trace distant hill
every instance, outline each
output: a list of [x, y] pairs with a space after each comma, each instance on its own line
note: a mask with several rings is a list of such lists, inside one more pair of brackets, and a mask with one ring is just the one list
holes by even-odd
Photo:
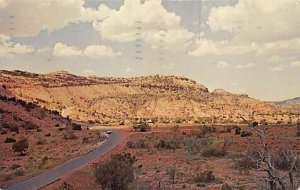
[[205, 124], [216, 123], [238, 123], [242, 122], [240, 115], [250, 119], [252, 116], [259, 121], [265, 119], [269, 122], [281, 122], [290, 121], [290, 116], [292, 113], [292, 120], [299, 120], [299, 112], [295, 113], [293, 109], [279, 105], [258, 100], [251, 98], [244, 94], [233, 94], [220, 89], [210, 92], [205, 86], [185, 77], [156, 75], [128, 78], [100, 77], [89, 77], [77, 76], [64, 71], [60, 71], [48, 74], [38, 74], [21, 71], [0, 71], [0, 94], [13, 95], [20, 99], [33, 102], [48, 109], [55, 110], [64, 116], [77, 120], [96, 122], [102, 124], [108, 124], [115, 125], [121, 123], [129, 124], [138, 122], [151, 120], [156, 123], [201, 123]]
[[280, 104], [284, 104], [288, 105], [295, 104], [299, 104], [300, 106], [300, 97], [295, 97], [295, 98], [282, 101], [278, 101], [273, 103]]

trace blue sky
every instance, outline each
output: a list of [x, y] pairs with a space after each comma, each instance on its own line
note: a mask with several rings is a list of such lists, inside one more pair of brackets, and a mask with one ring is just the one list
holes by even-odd
[[300, 0], [226, 0], [149, 0], [144, 1], [136, 0], [28, 0], [0, 0], [0, 69], [13, 70], [17, 69], [40, 73], [46, 73], [59, 70], [65, 70], [80, 75], [86, 75], [128, 77], [154, 74], [175, 75], [186, 76], [206, 86], [211, 90], [221, 88], [234, 93], [246, 93], [252, 97], [264, 100], [281, 100], [300, 96], [300, 20]]

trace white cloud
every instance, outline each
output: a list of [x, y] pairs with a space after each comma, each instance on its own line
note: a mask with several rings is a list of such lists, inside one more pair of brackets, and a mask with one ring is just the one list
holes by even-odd
[[299, 0], [265, 0], [261, 1], [257, 0], [239, 0], [238, 3], [233, 6], [216, 7], [211, 9], [207, 23], [212, 31], [219, 31], [221, 30], [233, 33], [235, 39], [240, 41], [259, 42], [265, 42], [286, 40], [300, 37], [300, 5]]
[[[253, 42], [249, 44], [248, 43], [233, 41], [224, 40], [220, 41], [215, 41], [208, 39], [197, 40], [194, 49], [187, 52], [189, 56], [197, 57], [215, 55], [241, 55], [246, 54], [253, 53], [257, 55], [277, 55], [275, 56], [283, 55], [287, 55], [294, 54], [300, 52], [300, 38], [296, 38], [298, 39], [277, 41], [264, 43], [259, 43]], [[279, 57], [273, 57], [273, 62], [274, 60]]]
[[230, 66], [231, 65], [227, 62], [223, 61], [220, 61], [216, 64], [218, 68], [226, 68]]
[[0, 58], [7, 58], [12, 57], [17, 54], [25, 54], [33, 52], [33, 47], [28, 45], [24, 45], [18, 44], [20, 43], [15, 44], [12, 42], [10, 37], [2, 34], [0, 34]]
[[[69, 46], [65, 44], [61, 43], [56, 43], [53, 49], [53, 55], [59, 57], [70, 57], [74, 56], [87, 57], [91, 59], [96, 59], [109, 58], [118, 57], [122, 55], [122, 53], [120, 52], [114, 52], [114, 50], [110, 47], [103, 45], [90, 45], [84, 48], [85, 49], [80, 49], [77, 47], [73, 46]], [[39, 52], [44, 50], [40, 49]]]
[[[299, 0], [266, 0], [262, 1], [244, 0], [239, 0], [235, 5], [229, 6], [224, 6], [211, 8], [208, 18], [207, 23], [211, 30], [211, 31], [216, 32], [225, 31], [233, 34], [225, 40], [216, 41], [209, 39], [203, 39], [200, 41], [196, 41], [194, 49], [189, 51], [188, 55], [196, 57], [214, 55], [239, 55], [252, 53], [259, 56], [264, 55], [286, 55], [297, 54], [300, 50], [300, 4]], [[270, 60], [273, 62], [277, 60]]]
[[121, 42], [125, 42], [134, 41], [138, 38], [142, 38], [146, 44], [153, 48], [158, 48], [163, 40], [164, 49], [175, 51], [186, 46], [188, 41], [193, 38], [194, 34], [181, 26], [181, 18], [174, 13], [167, 11], [162, 5], [160, 0], [153, 0], [142, 3], [138, 0], [125, 0], [123, 6], [121, 6], [119, 10], [110, 9], [105, 5], [101, 4], [99, 8], [100, 12], [102, 10], [105, 15], [103, 20], [93, 22], [93, 26], [96, 31], [98, 31], [102, 39], [107, 40]]
[[295, 68], [296, 67], [300, 67], [300, 61], [294, 61], [296, 62], [291, 62], [290, 66], [291, 64], [291, 67]]
[[251, 68], [256, 66], [256, 64], [254, 63], [248, 63], [243, 65], [241, 64], [236, 65], [237, 70], [238, 69]]
[[89, 45], [91, 46], [87, 46], [83, 52], [84, 52], [84, 55], [92, 59], [96, 59], [109, 58], [121, 56], [123, 54], [120, 52], [114, 52], [113, 49], [107, 46], [101, 45]]
[[271, 71], [275, 72], [282, 71], [284, 69], [282, 65], [278, 66], [271, 68]]
[[97, 10], [92, 9], [83, 7], [84, 3], [84, 0], [17, 0], [0, 0], [1, 19], [0, 20], [0, 33], [12, 36], [17, 36], [24, 37], [33, 36], [37, 35], [40, 31], [45, 30], [51, 32], [63, 28], [71, 23], [86, 22], [90, 22], [96, 19], [102, 18], [102, 14]]
[[195, 57], [201, 56], [218, 55], [233, 55], [249, 53], [256, 51], [253, 45], [248, 46], [244, 45], [234, 44], [226, 40], [220, 41], [215, 41], [208, 39], [200, 39], [202, 40], [196, 42], [196, 48], [188, 52], [188, 55]]
[[53, 49], [53, 55], [59, 57], [65, 57], [78, 56], [82, 56], [82, 51], [78, 49], [79, 48], [73, 46], [69, 46], [65, 44], [61, 43], [56, 43]]

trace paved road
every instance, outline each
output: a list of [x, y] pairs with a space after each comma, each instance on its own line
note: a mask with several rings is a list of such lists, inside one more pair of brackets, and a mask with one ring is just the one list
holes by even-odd
[[10, 186], [4, 189], [7, 190], [34, 190], [39, 189], [45, 186], [58, 180], [62, 177], [74, 171], [80, 167], [83, 166], [101, 156], [102, 156], [117, 146], [121, 138], [121, 134], [118, 132], [114, 130], [112, 130], [112, 132], [109, 136], [108, 140], [96, 149], [86, 154], [69, 161], [64, 164], [48, 170], [47, 171], [43, 173], [11, 186]]

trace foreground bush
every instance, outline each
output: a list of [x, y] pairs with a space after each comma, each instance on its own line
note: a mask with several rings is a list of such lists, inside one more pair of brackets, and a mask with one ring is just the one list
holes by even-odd
[[113, 156], [111, 160], [101, 164], [97, 164], [95, 172], [96, 183], [100, 185], [102, 189], [117, 190], [125, 190], [129, 189], [129, 185], [133, 182], [134, 178], [134, 176], [133, 165], [136, 160], [136, 158], [129, 153], [126, 153], [122, 154], [118, 154]]

